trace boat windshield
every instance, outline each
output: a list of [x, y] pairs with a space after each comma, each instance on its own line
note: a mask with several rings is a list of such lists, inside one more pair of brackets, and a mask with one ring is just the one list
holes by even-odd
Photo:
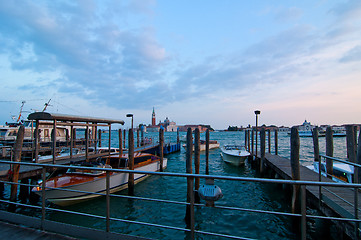
[[234, 145], [226, 145], [223, 147], [227, 150], [245, 150], [245, 147], [244, 146]]

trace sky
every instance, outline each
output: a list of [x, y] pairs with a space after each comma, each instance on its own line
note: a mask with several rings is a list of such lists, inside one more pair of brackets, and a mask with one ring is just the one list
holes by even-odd
[[119, 0], [42, 1], [8, 0], [0, 2], [0, 76], [1, 90], [0, 103], [0, 125], [17, 117], [24, 101], [22, 116], [25, 120], [30, 112], [42, 110], [49, 101], [48, 112], [125, 120], [125, 128], [130, 127], [130, 119], [125, 116], [129, 113], [134, 113], [134, 124], [150, 124], [154, 106], [157, 122], [162, 121], [167, 117], [178, 124], [207, 124], [216, 129], [224, 129], [230, 126], [255, 125], [255, 110], [260, 110], [259, 124], [283, 126], [292, 126], [301, 124], [306, 120], [316, 125], [361, 123], [361, 0], [305, 0], [301, 1], [279, 0], [268, 1], [200, 0], [196, 1], [140, 0], [133, 1]]

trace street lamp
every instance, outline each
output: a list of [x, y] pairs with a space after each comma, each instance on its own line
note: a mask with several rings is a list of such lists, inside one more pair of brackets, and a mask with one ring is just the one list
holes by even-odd
[[260, 113], [260, 111], [259, 110], [255, 110], [254, 112], [256, 116], [256, 152], [255, 150], [256, 154], [256, 158], [257, 157], [257, 153], [258, 139], [258, 116]]
[[131, 117], [132, 121], [131, 122], [131, 127], [133, 130], [133, 114], [127, 114], [126, 117]]

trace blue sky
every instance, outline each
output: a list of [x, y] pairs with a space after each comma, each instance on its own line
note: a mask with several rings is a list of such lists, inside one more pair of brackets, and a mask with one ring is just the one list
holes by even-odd
[[336, 124], [359, 123], [361, 118], [360, 104], [361, 100], [361, 1], [356, 0], [332, 1], [323, 0], [303, 1], [156, 1], [149, 0], [129, 1], [8, 1], [0, 1], [0, 81], [2, 86], [0, 122], [10, 121], [12, 115], [17, 115], [22, 101], [26, 101], [24, 108], [25, 118], [29, 111], [42, 110], [45, 102], [51, 99], [48, 111], [78, 115], [123, 119], [129, 124], [126, 114], [133, 113], [135, 124], [150, 123], [153, 106], [156, 112], [157, 121], [168, 118], [180, 124], [209, 124], [218, 129], [224, 129], [231, 125], [243, 126], [255, 123], [254, 110], [261, 110], [260, 123], [290, 126], [300, 124], [306, 119], [314, 124]]

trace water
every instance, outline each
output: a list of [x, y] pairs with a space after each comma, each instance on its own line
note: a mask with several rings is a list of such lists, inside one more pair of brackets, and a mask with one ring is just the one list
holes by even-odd
[[[195, 207], [196, 229], [249, 238], [264, 239], [297, 239], [299, 235], [299, 230], [295, 230], [292, 225], [292, 219], [288, 217], [238, 211], [222, 210], [204, 207]], [[281, 187], [275, 185], [246, 182], [238, 182], [218, 180], [214, 183], [222, 189], [224, 197], [215, 203], [217, 205], [285, 212], [290, 212], [291, 206], [290, 193], [286, 193]], [[111, 217], [167, 225], [184, 228], [185, 205], [181, 205], [158, 203], [145, 201], [116, 198], [111, 198]], [[153, 176], [135, 186], [135, 196], [163, 199], [186, 202], [186, 179], [170, 177]], [[111, 231], [157, 239], [190, 239], [189, 235], [181, 231], [170, 230], [133, 224], [111, 221]], [[239, 168], [224, 163], [220, 156], [220, 149], [210, 150], [210, 163], [209, 170], [211, 175], [217, 175], [247, 177], [258, 177], [256, 171], [247, 165]], [[61, 213], [51, 212], [47, 214], [48, 219], [95, 228], [105, 229], [105, 220], [93, 219]], [[105, 198], [97, 199], [64, 208], [66, 209], [105, 216]], [[244, 144], [244, 132], [210, 132], [210, 140], [216, 140], [222, 145], [229, 143]], [[329, 225], [323, 222], [308, 220], [308, 238], [326, 237], [333, 238]], [[181, 152], [168, 155], [168, 166], [166, 171], [171, 172], [186, 173], [185, 151], [182, 147]], [[312, 138], [301, 138], [300, 162], [304, 165], [312, 164], [313, 159], [313, 147]], [[289, 158], [290, 154], [290, 143], [288, 134], [279, 133], [279, 155]], [[346, 158], [346, 138], [334, 138], [334, 157]], [[166, 133], [164, 142], [176, 140], [176, 133]], [[118, 147], [118, 137], [114, 130], [112, 134], [112, 147]], [[195, 239], [223, 239], [218, 237], [197, 234]], [[205, 155], [201, 153], [201, 173], [205, 173]], [[320, 153], [325, 153], [325, 138], [320, 138]], [[159, 133], [148, 133], [144, 136], [151, 137], [156, 141]], [[116, 194], [127, 195], [127, 189]], [[274, 152], [274, 143], [272, 134], [272, 152]], [[184, 137], [186, 133], [180, 133], [180, 139]], [[201, 134], [201, 139], [205, 138], [204, 134]], [[107, 145], [107, 139], [102, 144]], [[103, 138], [108, 137], [104, 133]], [[308, 209], [309, 212], [314, 210]]]

